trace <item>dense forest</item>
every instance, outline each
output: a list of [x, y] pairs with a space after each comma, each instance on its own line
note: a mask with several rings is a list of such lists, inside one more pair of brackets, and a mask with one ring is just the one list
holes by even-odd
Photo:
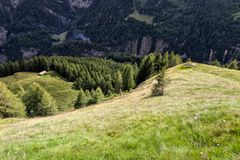
[[[136, 86], [152, 76], [158, 74], [162, 70], [169, 67], [172, 67], [178, 64], [182, 63], [180, 56], [173, 53], [169, 54], [167, 51], [165, 54], [151, 54], [147, 56], [141, 61], [140, 66], [138, 64], [124, 63], [119, 63], [109, 60], [98, 58], [91, 58], [85, 57], [79, 58], [54, 56], [50, 57], [39, 56], [31, 59], [5, 63], [0, 65], [0, 77], [10, 76], [11, 75], [18, 72], [40, 72], [44, 70], [49, 71], [55, 71], [68, 81], [74, 82], [72, 87], [76, 90], [79, 90], [79, 95], [76, 97], [75, 108], [85, 107], [84, 106], [101, 102], [107, 97], [110, 98], [117, 94], [121, 94], [126, 91], [130, 91], [136, 87]], [[38, 84], [34, 82], [30, 86], [28, 90], [18, 94], [18, 97], [9, 91], [5, 84], [1, 83], [1, 90], [0, 94], [2, 94], [3, 98], [0, 102], [3, 107], [0, 108], [0, 117], [9, 117], [22, 116], [26, 115], [31, 117], [52, 115], [58, 112], [58, 107], [56, 103], [49, 93]], [[12, 106], [16, 101], [17, 105]], [[19, 106], [22, 108], [18, 110]]]
[[61, 55], [90, 55], [94, 56], [105, 53], [112, 52], [125, 52], [137, 56], [142, 56], [154, 52], [174, 51], [188, 57], [195, 61], [212, 63], [210, 62], [217, 60], [222, 64], [230, 61], [234, 59], [239, 59], [240, 29], [240, 20], [239, 16], [240, 6], [240, 2], [235, 0], [200, 0], [196, 1], [184, 0], [101, 0], [91, 0], [81, 3], [82, 5], [76, 6], [67, 0], [51, 0], [53, 1], [40, 0], [36, 3], [32, 0], [24, 0], [20, 1], [16, 0], [16, 3], [0, 0], [0, 18], [0, 52], [1, 56], [7, 56], [8, 60], [13, 60], [25, 58], [30, 53], [37, 55], [44, 55], [48, 54]]

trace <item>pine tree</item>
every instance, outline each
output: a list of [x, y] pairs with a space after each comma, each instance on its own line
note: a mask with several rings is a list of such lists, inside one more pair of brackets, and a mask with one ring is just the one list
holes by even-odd
[[102, 101], [103, 101], [104, 97], [104, 95], [100, 87], [98, 87], [95, 92], [95, 94], [94, 99], [96, 103], [98, 103]]
[[238, 63], [236, 59], [232, 61], [231, 61], [229, 65], [228, 64], [228, 68], [232, 69], [236, 69], [237, 71], [238, 67]]
[[24, 117], [25, 115], [25, 108], [20, 99], [19, 99], [12, 93], [11, 92], [4, 83], [0, 82], [0, 118], [18, 117]]
[[151, 76], [154, 72], [154, 64], [155, 58], [154, 54], [150, 54], [149, 56], [144, 57], [144, 58], [141, 63], [138, 75], [137, 82], [139, 84], [144, 81]]
[[85, 106], [85, 104], [86, 106], [88, 102], [88, 98], [85, 94], [83, 90], [84, 89], [80, 89], [77, 99], [75, 103], [75, 108], [78, 109]]
[[49, 93], [38, 84], [37, 83], [33, 83], [30, 87], [29, 89], [23, 97], [23, 100], [26, 106], [26, 109], [28, 116], [32, 117], [39, 116], [46, 116], [55, 114], [57, 112], [57, 108], [55, 100], [51, 97]]
[[124, 89], [129, 91], [134, 88], [135, 88], [136, 85], [134, 79], [133, 67], [130, 65], [128, 65], [125, 67], [123, 81]]
[[90, 93], [89, 99], [88, 100], [88, 104], [95, 104], [96, 102], [95, 96], [96, 94], [94, 89], [92, 89]]
[[158, 74], [164, 66], [164, 64], [161, 53], [158, 53], [155, 58], [154, 63], [154, 72]]
[[163, 57], [164, 66], [167, 68], [169, 68], [169, 54], [170, 53], [166, 52]]
[[211, 65], [220, 67], [221, 65], [219, 61], [217, 60], [213, 60], [215, 61], [212, 61]]
[[164, 95], [165, 79], [165, 69], [162, 69], [162, 70], [159, 75], [158, 75], [156, 79], [156, 83], [154, 83], [152, 91], [152, 95], [155, 96], [160, 96]]
[[123, 89], [123, 80], [122, 75], [120, 71], [117, 71], [117, 73], [114, 79], [115, 92], [119, 94], [122, 89]]

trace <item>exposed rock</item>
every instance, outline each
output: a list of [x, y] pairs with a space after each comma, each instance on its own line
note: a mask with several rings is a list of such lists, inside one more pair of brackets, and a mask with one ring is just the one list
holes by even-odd
[[96, 57], [102, 57], [106, 54], [105, 53], [101, 51], [92, 50], [86, 55], [90, 56], [89, 55]]
[[29, 48], [27, 49], [21, 49], [22, 54], [23, 52], [23, 57], [24, 59], [28, 59], [34, 56], [38, 55], [38, 49], [34, 48]]
[[44, 7], [43, 10], [44, 12], [49, 14], [54, 17], [58, 19], [58, 21], [59, 21], [64, 25], [68, 25], [70, 22], [70, 20], [63, 16], [55, 12], [51, 9], [46, 7]]
[[87, 8], [92, 4], [93, 0], [69, 0], [69, 1], [71, 8]]
[[7, 60], [7, 56], [0, 54], [0, 64], [3, 63], [5, 63]]
[[125, 48], [125, 52], [128, 53], [132, 54], [137, 55], [138, 49], [138, 41], [140, 40], [136, 40], [134, 41], [129, 41], [126, 46]]
[[21, 0], [10, 0], [11, 5], [15, 8], [19, 5], [20, 1]]
[[152, 42], [152, 37], [148, 36], [144, 37], [143, 38], [141, 44], [140, 50], [139, 51], [139, 55], [142, 55], [140, 56], [144, 55], [149, 54], [150, 50], [151, 50]]
[[163, 52], [164, 50], [168, 48], [168, 43], [167, 43], [164, 41], [160, 39], [157, 39], [156, 42], [155, 53], [159, 52]]
[[3, 27], [0, 26], [0, 46], [6, 42], [6, 39], [8, 31]]
[[66, 40], [74, 40], [86, 42], [92, 42], [89, 40], [91, 39], [87, 37], [82, 31], [78, 30], [72, 30], [70, 31], [69, 31], [66, 38], [68, 39]]

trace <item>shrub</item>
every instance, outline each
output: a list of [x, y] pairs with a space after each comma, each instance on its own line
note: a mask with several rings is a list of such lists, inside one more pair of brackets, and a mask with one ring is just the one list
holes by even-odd
[[155, 96], [162, 96], [164, 95], [165, 79], [165, 69], [163, 69], [157, 77], [156, 80], [158, 80], [154, 83], [152, 91], [152, 95]]

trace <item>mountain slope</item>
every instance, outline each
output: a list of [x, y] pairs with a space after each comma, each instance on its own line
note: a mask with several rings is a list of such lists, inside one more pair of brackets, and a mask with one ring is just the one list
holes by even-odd
[[[65, 40], [71, 42], [76, 41], [91, 42], [108, 49], [106, 52], [115, 51], [120, 51], [140, 56], [153, 52], [175, 51], [181, 54], [185, 54], [195, 60], [203, 62], [211, 61], [217, 59], [222, 62], [226, 62], [233, 58], [239, 58], [240, 32], [240, 20], [239, 16], [240, 6], [240, 2], [235, 0], [140, 0], [40, 0], [36, 2], [33, 0], [0, 0], [0, 17], [4, 17], [0, 21], [0, 60], [25, 58], [39, 54], [61, 54], [62, 44]], [[80, 50], [76, 55], [87, 54], [98, 51], [94, 46], [92, 50]], [[61, 36], [63, 32], [68, 34], [60, 39], [55, 39], [53, 35]], [[72, 55], [72, 47], [63, 54]], [[81, 46], [74, 46], [75, 50]]]
[[10, 90], [16, 94], [23, 94], [29, 87], [33, 82], [39, 83], [43, 88], [47, 90], [50, 95], [55, 99], [60, 110], [71, 110], [78, 94], [77, 90], [72, 89], [73, 83], [69, 82], [68, 82], [55, 72], [50, 72], [46, 75], [42, 76], [40, 76], [36, 73], [20, 72], [8, 77], [0, 78], [0, 81], [5, 82], [10, 89]]
[[0, 159], [111, 159], [147, 159], [240, 159], [240, 144], [240, 110], [239, 106], [240, 102], [239, 96], [240, 88], [240, 71], [219, 68], [205, 65], [197, 64], [191, 68], [187, 68], [183, 66], [178, 66], [167, 71], [167, 80], [166, 95], [162, 97], [150, 97], [150, 90], [153, 79], [148, 80], [138, 88], [130, 93], [98, 105], [67, 113], [51, 117], [43, 118], [10, 120], [0, 120]]

